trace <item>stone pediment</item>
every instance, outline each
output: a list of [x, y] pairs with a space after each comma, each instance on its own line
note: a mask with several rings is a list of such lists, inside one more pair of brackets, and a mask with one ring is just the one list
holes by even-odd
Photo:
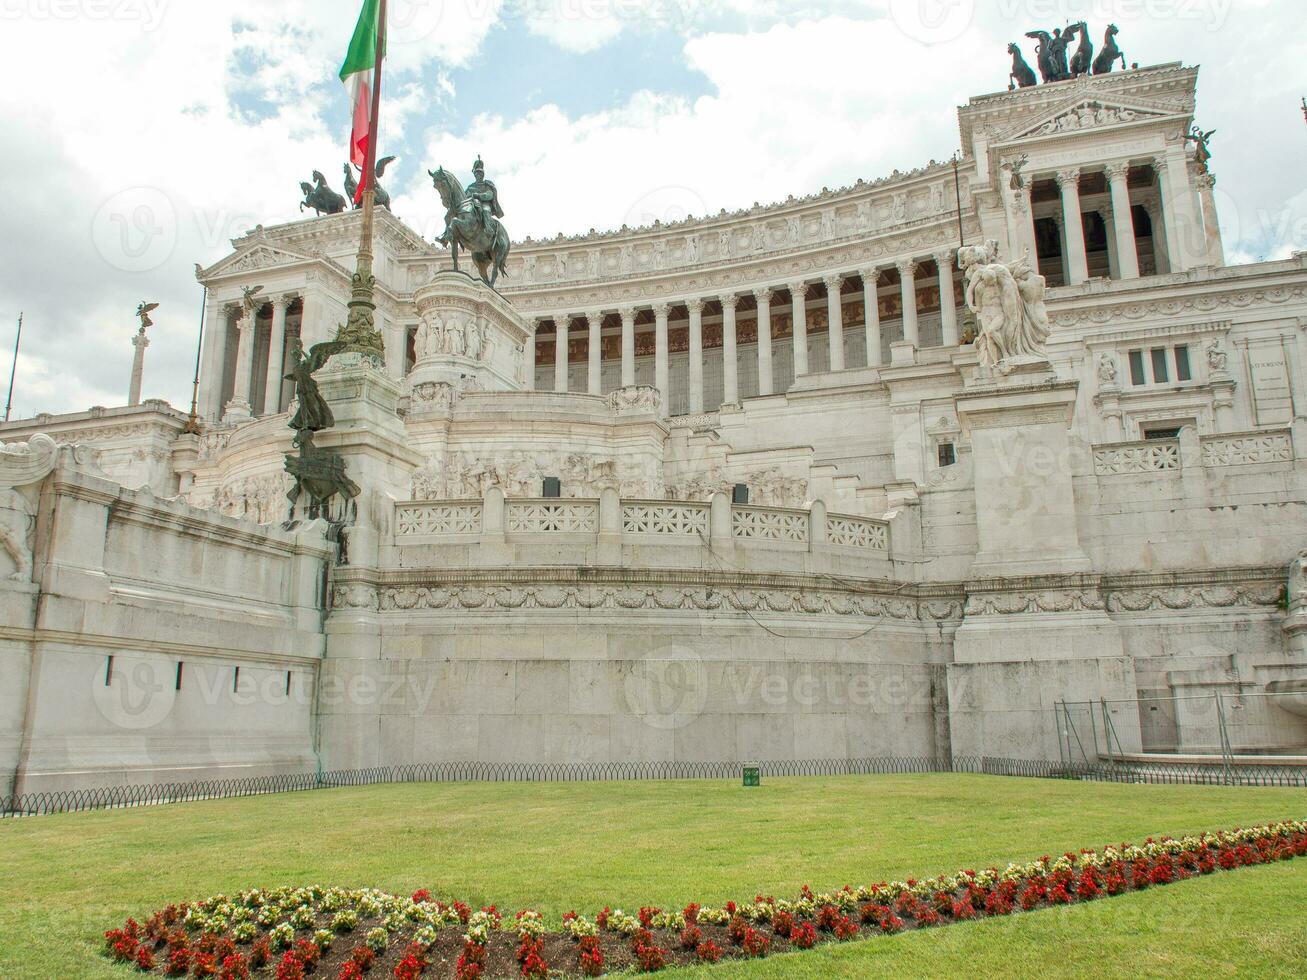
[[256, 271], [304, 262], [313, 257], [260, 241], [256, 241], [248, 245], [209, 269], [200, 272], [200, 278], [204, 280], [237, 273]]
[[1174, 109], [1138, 104], [1128, 104], [1112, 100], [1085, 96], [1059, 105], [1055, 110], [1033, 122], [1026, 120], [1003, 135], [996, 143], [1004, 143], [1072, 134], [1165, 119], [1176, 114]]

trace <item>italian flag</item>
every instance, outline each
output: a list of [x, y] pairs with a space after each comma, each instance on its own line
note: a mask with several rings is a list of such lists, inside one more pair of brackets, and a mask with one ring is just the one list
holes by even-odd
[[378, 34], [381, 28], [380, 21], [381, 0], [364, 0], [362, 10], [350, 44], [345, 62], [339, 74], [349, 95], [353, 111], [352, 132], [350, 142], [350, 161], [364, 172], [356, 196], [356, 203], [361, 200], [370, 177], [366, 172], [369, 140], [371, 136], [372, 122], [370, 118], [376, 61]]

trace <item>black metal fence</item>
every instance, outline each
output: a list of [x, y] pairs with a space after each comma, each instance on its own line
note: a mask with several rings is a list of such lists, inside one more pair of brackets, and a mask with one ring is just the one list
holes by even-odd
[[[439, 763], [211, 781], [97, 788], [0, 797], [0, 816], [31, 816], [387, 784], [478, 782], [556, 782], [718, 780], [742, 778], [742, 762], [486, 763], [467, 763]], [[756, 763], [764, 778], [949, 773], [1134, 783], [1307, 787], [1307, 767], [1194, 765], [1165, 762], [1077, 764], [1051, 761], [1028, 761], [976, 756], [777, 761]]]

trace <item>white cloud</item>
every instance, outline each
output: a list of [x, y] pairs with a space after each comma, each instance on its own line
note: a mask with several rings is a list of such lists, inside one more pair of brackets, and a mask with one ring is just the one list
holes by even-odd
[[[120, 403], [125, 395], [136, 303], [145, 298], [164, 301], [147, 361], [146, 393], [188, 405], [200, 295], [190, 269], [226, 254], [228, 240], [255, 225], [294, 218], [297, 185], [315, 165], [337, 176], [344, 132], [335, 79], [359, 0], [252, 0], [146, 7], [137, 20], [3, 18], [10, 75], [41, 83], [0, 89], [0, 143], [11, 193], [0, 211], [0, 234], [11, 244], [0, 278], [0, 350], [19, 308], [29, 312], [16, 407], [27, 412]], [[424, 170], [439, 163], [462, 172], [482, 152], [503, 194], [509, 228], [517, 238], [664, 220], [785, 198], [946, 158], [957, 148], [955, 105], [1006, 86], [1005, 44], [1032, 27], [1083, 17], [1084, 0], [959, 1], [968, 16], [961, 33], [925, 44], [903, 11], [932, 9], [913, 0], [851, 0], [821, 4], [788, 0], [676, 0], [634, 5], [600, 0], [596, 24], [536, 22], [533, 27], [567, 50], [583, 50], [627, 29], [683, 31], [685, 63], [705, 76], [711, 94], [692, 100], [649, 91], [585, 116], [547, 105], [519, 118], [505, 118], [489, 106], [460, 132], [425, 134], [426, 153], [406, 188], [390, 182], [398, 213], [431, 237], [439, 211]], [[1301, 5], [1290, 0], [1249, 3], [1095, 0], [1091, 29], [1097, 41], [1108, 15], [1121, 26], [1121, 42], [1130, 61], [1203, 63], [1198, 120], [1213, 129], [1219, 202], [1232, 258], [1275, 257], [1307, 246], [1307, 180], [1284, 162], [1302, 158], [1301, 91], [1307, 89], [1307, 39], [1297, 29]], [[429, 102], [455, 98], [449, 68], [471, 64], [514, 0], [393, 0], [392, 79], [383, 124], [387, 133], [418, 125]], [[151, 240], [167, 261], [146, 271], [133, 271], [151, 221], [164, 221], [171, 233]], [[734, 32], [703, 28], [728, 13], [751, 26]], [[233, 110], [232, 98], [260, 109], [248, 118]]]

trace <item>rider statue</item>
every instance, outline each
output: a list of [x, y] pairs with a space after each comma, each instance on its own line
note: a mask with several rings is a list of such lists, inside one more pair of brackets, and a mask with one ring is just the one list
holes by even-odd
[[500, 204], [496, 185], [485, 178], [485, 166], [479, 155], [472, 169], [476, 180], [467, 186], [466, 193], [471, 202], [474, 213], [484, 230], [489, 231], [490, 227], [487, 212], [497, 218], [504, 218], [504, 212]]

